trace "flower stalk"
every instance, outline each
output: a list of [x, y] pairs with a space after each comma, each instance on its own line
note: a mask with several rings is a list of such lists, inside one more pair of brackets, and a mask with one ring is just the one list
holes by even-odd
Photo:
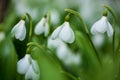
[[29, 29], [29, 33], [28, 42], [30, 42], [32, 35], [32, 18], [27, 12], [26, 15], [28, 17], [30, 26]]
[[89, 33], [89, 31], [84, 21], [79, 13], [80, 12], [77, 12], [71, 9], [65, 9], [65, 11], [73, 14], [77, 16], [83, 24], [85, 30], [88, 35]]
[[103, 5], [112, 15], [114, 20], [113, 21], [113, 53], [115, 53], [115, 43], [116, 35], [115, 37], [116, 33], [116, 27], [117, 19], [115, 14], [112, 8], [104, 4]]

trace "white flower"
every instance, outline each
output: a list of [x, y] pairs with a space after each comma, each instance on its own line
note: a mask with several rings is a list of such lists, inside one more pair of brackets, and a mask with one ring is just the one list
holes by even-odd
[[49, 26], [46, 18], [44, 16], [38, 23], [35, 28], [34, 32], [36, 35], [40, 35], [40, 34], [44, 33], [45, 36], [47, 36], [49, 31]]
[[107, 32], [107, 34], [110, 38], [113, 34], [113, 30], [111, 24], [110, 24], [105, 16], [102, 17], [102, 18], [95, 23], [93, 25], [91, 29], [91, 32], [92, 34], [103, 33]]
[[17, 69], [18, 73], [23, 74], [25, 74], [27, 71], [30, 65], [30, 58], [31, 58], [29, 54], [26, 54], [23, 58], [18, 61], [17, 65]]
[[0, 32], [0, 42], [4, 40], [5, 38], [5, 32]]
[[71, 43], [74, 42], [75, 39], [73, 30], [70, 28], [70, 26], [69, 22], [64, 22], [62, 25], [55, 29], [56, 30], [52, 33], [51, 38], [54, 39], [59, 38], [65, 42]]
[[15, 38], [21, 40], [19, 41], [23, 41], [25, 39], [26, 35], [26, 34], [25, 21], [23, 20], [21, 20], [17, 23], [19, 24], [16, 24], [13, 28], [11, 32], [12, 33], [12, 37], [15, 36]]
[[17, 70], [19, 74], [25, 74], [25, 79], [28, 80], [30, 79], [35, 80], [39, 80], [40, 74], [39, 66], [38, 66], [37, 62], [33, 59], [31, 58], [29, 54], [26, 54], [25, 57], [24, 57], [20, 60], [18, 61], [17, 66]]

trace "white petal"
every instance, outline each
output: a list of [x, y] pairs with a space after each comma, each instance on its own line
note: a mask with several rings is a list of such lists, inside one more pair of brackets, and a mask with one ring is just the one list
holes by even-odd
[[39, 67], [37, 61], [36, 61], [32, 59], [32, 67], [36, 74], [37, 72], [37, 74], [40, 73]]
[[12, 29], [11, 31], [12, 35], [12, 37], [16, 34], [17, 30], [16, 32], [17, 29], [17, 27], [18, 29], [21, 24], [22, 22], [23, 24], [23, 20], [20, 20]]
[[21, 25], [19, 28], [18, 27], [16, 31], [17, 31], [15, 35], [16, 39], [20, 39], [18, 40], [23, 41], [25, 39], [26, 35], [26, 29], [24, 25], [25, 24]]
[[67, 22], [65, 22], [61, 31], [59, 35], [60, 39], [61, 39], [66, 42], [70, 43], [74, 42], [75, 39], [73, 30], [71, 29], [69, 23]]
[[32, 65], [31, 65], [28, 70], [26, 74], [25, 75], [25, 80], [30, 80], [28, 79], [33, 80], [39, 80], [40, 76], [40, 74], [35, 73], [32, 67]]
[[46, 21], [45, 28], [45, 32], [44, 30], [45, 34], [44, 32], [45, 37], [48, 36], [49, 30], [49, 26], [47, 22]]
[[103, 16], [102, 18], [95, 23], [93, 25], [91, 29], [91, 32], [92, 34], [103, 33], [107, 30], [106, 17]]
[[45, 28], [45, 24], [46, 18], [42, 18], [38, 23], [35, 28], [34, 33], [37, 35], [42, 34], [44, 32]]
[[63, 27], [62, 28], [62, 24], [61, 26], [57, 27], [52, 34], [51, 37], [53, 40], [57, 38], [58, 36], [59, 38], [59, 33], [60, 33]]
[[110, 38], [113, 34], [113, 29], [111, 24], [107, 21], [108, 26], [107, 30], [107, 34]]
[[27, 71], [30, 65], [30, 60], [29, 62], [30, 58], [30, 55], [26, 54], [23, 58], [18, 61], [17, 65], [17, 69], [18, 73], [23, 74], [25, 74]]

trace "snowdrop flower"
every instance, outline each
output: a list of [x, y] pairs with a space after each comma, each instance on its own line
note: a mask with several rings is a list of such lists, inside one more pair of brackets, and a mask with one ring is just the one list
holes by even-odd
[[25, 80], [29, 80], [30, 79], [35, 80], [39, 80], [40, 74], [39, 66], [38, 66], [37, 62], [33, 59], [31, 58], [29, 54], [26, 54], [25, 57], [24, 57], [20, 60], [18, 61], [17, 66], [17, 70], [19, 74], [25, 74]]
[[23, 58], [18, 61], [17, 65], [17, 69], [18, 73], [23, 74], [25, 74], [27, 71], [30, 65], [30, 58], [31, 58], [29, 54], [26, 54]]
[[4, 40], [5, 38], [5, 33], [4, 32], [0, 32], [0, 42]]
[[24, 20], [20, 20], [13, 28], [11, 32], [12, 33], [12, 37], [15, 36], [15, 38], [21, 40], [19, 41], [23, 41], [25, 39], [26, 35], [25, 20], [24, 22]]
[[113, 34], [113, 29], [111, 25], [108, 21], [106, 17], [107, 16], [102, 16], [102, 18], [95, 23], [93, 25], [91, 29], [91, 33], [94, 34], [99, 33], [103, 33], [107, 32], [107, 34], [110, 38]]
[[40, 76], [39, 68], [38, 65], [36, 61], [32, 59], [32, 62], [30, 63], [32, 63], [29, 68], [25, 75], [25, 79], [28, 80], [30, 79], [35, 80], [39, 80]]
[[59, 38], [65, 42], [72, 43], [74, 42], [75, 38], [73, 30], [70, 28], [70, 26], [69, 22], [65, 21], [62, 25], [55, 29], [56, 30], [52, 33], [51, 37], [53, 40], [57, 38]]
[[36, 35], [40, 35], [40, 34], [44, 33], [45, 36], [47, 36], [49, 31], [49, 27], [46, 16], [42, 18], [38, 23], [35, 28], [34, 32]]

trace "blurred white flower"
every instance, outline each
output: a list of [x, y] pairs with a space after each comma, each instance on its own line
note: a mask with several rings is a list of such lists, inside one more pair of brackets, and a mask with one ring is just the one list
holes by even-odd
[[51, 39], [51, 35], [48, 39], [48, 46], [47, 44], [48, 48], [52, 49], [56, 49], [62, 45], [67, 45], [60, 39], [54, 39], [56, 40]]
[[95, 34], [92, 38], [93, 42], [96, 47], [101, 47], [103, 45], [104, 39], [104, 35], [99, 34]]
[[59, 38], [65, 42], [69, 43], [73, 43], [75, 39], [74, 33], [70, 26], [69, 22], [64, 22], [62, 25], [55, 29], [51, 36], [51, 37], [53, 40], [57, 38]]
[[52, 10], [51, 13], [51, 23], [55, 24], [59, 24], [58, 23], [60, 20], [60, 16], [57, 10]]
[[0, 32], [0, 42], [4, 40], [5, 38], [5, 32]]
[[17, 66], [17, 72], [21, 74], [25, 74], [27, 71], [30, 65], [30, 58], [31, 58], [29, 54], [26, 54], [23, 58], [18, 61]]
[[56, 53], [58, 54], [56, 54], [60, 60], [65, 61], [66, 61], [66, 57], [67, 58], [70, 53], [71, 55], [71, 52], [69, 48], [68, 49], [67, 45], [60, 45], [57, 49]]
[[102, 17], [102, 18], [95, 23], [93, 25], [91, 29], [91, 32], [92, 34], [103, 33], [107, 32], [107, 34], [110, 38], [113, 34], [113, 30], [111, 24], [108, 22], [107, 17], [103, 16]]
[[36, 61], [32, 59], [31, 61], [31, 65], [30, 65], [28, 70], [25, 75], [25, 79], [28, 80], [30, 79], [35, 80], [39, 80], [40, 76], [40, 72], [39, 67]]
[[45, 36], [47, 36], [49, 32], [49, 26], [47, 20], [46, 16], [45, 18], [44, 16], [38, 23], [35, 27], [34, 32], [36, 35], [40, 35], [40, 34], [44, 33]]
[[15, 36], [15, 38], [21, 40], [19, 41], [23, 41], [24, 40], [26, 36], [26, 32], [25, 21], [24, 20], [20, 20], [13, 28], [11, 32], [12, 33], [12, 37]]
[[81, 64], [81, 58], [78, 52], [77, 54], [72, 53], [70, 54], [69, 54], [65, 61], [65, 64], [68, 65], [77, 65]]
[[15, 12], [16, 12], [18, 16], [22, 16], [23, 14], [27, 12], [28, 13], [31, 15], [33, 20], [37, 20], [35, 19], [38, 18], [39, 12], [38, 13], [39, 9], [37, 8], [35, 8], [29, 5], [27, 1], [28, 0], [19, 0], [19, 3], [17, 0], [13, 0], [13, 2], [15, 5]]

